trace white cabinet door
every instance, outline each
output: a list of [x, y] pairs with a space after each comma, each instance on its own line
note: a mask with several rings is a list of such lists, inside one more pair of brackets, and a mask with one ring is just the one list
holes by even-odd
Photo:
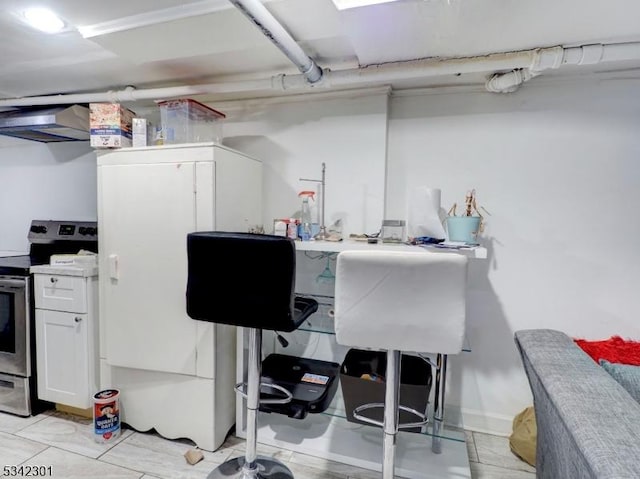
[[101, 313], [106, 332], [106, 357], [108, 364], [115, 366], [195, 375], [196, 371], [196, 322], [187, 316], [185, 297], [187, 274], [186, 235], [196, 230], [195, 189], [195, 166], [193, 161], [168, 161], [161, 150], [153, 152], [130, 152], [130, 160], [148, 153], [165, 160], [157, 163], [101, 165], [98, 172], [99, 190], [100, 274]]
[[38, 395], [41, 399], [81, 408], [88, 408], [91, 404], [91, 394], [89, 382], [88, 342], [88, 322], [87, 314], [83, 314], [36, 309], [36, 340], [38, 346], [36, 352], [38, 376]]

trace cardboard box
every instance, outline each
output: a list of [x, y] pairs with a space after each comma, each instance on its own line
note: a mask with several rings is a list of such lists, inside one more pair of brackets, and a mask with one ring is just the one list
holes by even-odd
[[117, 103], [90, 103], [90, 143], [92, 147], [99, 148], [111, 148], [128, 147], [132, 146], [132, 119], [136, 114]]

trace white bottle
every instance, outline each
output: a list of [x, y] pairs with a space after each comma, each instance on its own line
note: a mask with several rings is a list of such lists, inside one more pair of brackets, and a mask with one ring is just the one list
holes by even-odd
[[301, 214], [301, 241], [309, 241], [311, 237], [311, 215], [309, 201], [306, 196], [303, 200]]
[[294, 240], [297, 239], [297, 220], [294, 218], [290, 218], [288, 225], [287, 234], [288, 237]]
[[288, 236], [288, 230], [287, 225], [288, 224], [283, 221], [279, 220], [275, 222], [274, 227], [274, 235], [278, 236], [282, 236], [284, 237]]

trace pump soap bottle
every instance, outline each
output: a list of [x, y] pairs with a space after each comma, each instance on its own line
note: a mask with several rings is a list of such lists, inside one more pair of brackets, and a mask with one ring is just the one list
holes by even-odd
[[311, 208], [310, 204], [309, 199], [314, 199], [315, 191], [302, 191], [297, 195], [302, 198], [300, 229], [299, 235], [302, 241], [308, 241], [313, 238], [312, 231], [312, 225]]

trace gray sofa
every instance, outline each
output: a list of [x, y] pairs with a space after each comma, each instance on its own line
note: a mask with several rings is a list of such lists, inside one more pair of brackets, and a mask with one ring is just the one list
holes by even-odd
[[559, 331], [544, 329], [532, 330], [522, 330], [515, 333], [515, 339], [532, 390], [538, 430], [536, 464], [537, 478], [552, 479], [617, 479], [640, 478], [640, 404], [602, 368], [577, 346], [571, 338]]

